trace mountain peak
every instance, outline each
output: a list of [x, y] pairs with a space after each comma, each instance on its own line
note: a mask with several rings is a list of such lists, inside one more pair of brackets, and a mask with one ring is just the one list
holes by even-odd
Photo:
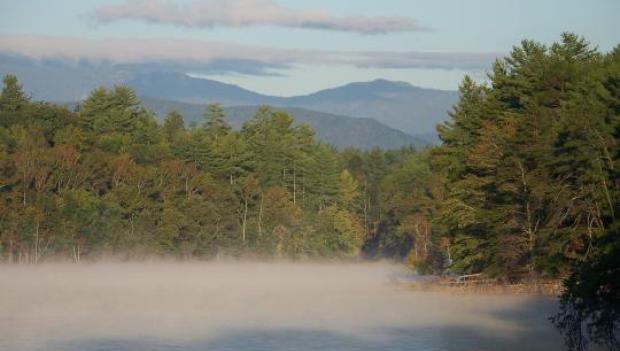
[[409, 90], [410, 89], [421, 89], [407, 82], [403, 81], [394, 81], [382, 78], [379, 78], [366, 83], [369, 85], [376, 88], [383, 89], [396, 89], [400, 90], [405, 89]]
[[421, 88], [416, 87], [406, 82], [398, 81], [393, 81], [381, 78], [370, 81], [354, 82], [332, 88], [323, 90], [304, 96], [295, 97], [295, 99], [329, 97], [334, 99], [351, 100], [380, 98], [380, 99], [384, 98], [388, 95], [397, 94], [407, 94], [413, 91], [421, 90]]
[[390, 80], [383, 78], [378, 78], [368, 82], [370, 84], [392, 85], [402, 86], [407, 87], [414, 87], [410, 83], [402, 81], [396, 81]]

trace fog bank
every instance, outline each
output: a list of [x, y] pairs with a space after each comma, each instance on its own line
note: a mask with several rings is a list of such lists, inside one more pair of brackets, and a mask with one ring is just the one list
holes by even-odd
[[521, 296], [460, 296], [437, 293], [415, 292], [399, 289], [388, 283], [391, 276], [405, 273], [403, 267], [387, 264], [233, 263], [97, 263], [93, 264], [54, 264], [35, 266], [0, 266], [0, 350], [82, 349], [103, 350], [158, 349], [291, 349], [316, 349], [316, 340], [327, 340], [326, 349], [357, 349], [385, 347], [408, 349], [416, 344], [425, 349], [461, 349], [469, 343], [483, 349], [520, 347], [535, 350], [561, 349], [561, 340], [546, 319], [554, 311], [555, 303], [552, 299]]

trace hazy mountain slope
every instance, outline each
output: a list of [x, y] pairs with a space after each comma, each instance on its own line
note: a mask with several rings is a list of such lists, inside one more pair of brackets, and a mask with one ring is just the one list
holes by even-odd
[[110, 86], [124, 83], [131, 73], [116, 66], [103, 64], [93, 65], [86, 62], [79, 62], [71, 63], [60, 60], [35, 60], [19, 56], [0, 55], [0, 75], [13, 74], [17, 76], [27, 94], [37, 100], [56, 101], [77, 101], [83, 99], [95, 88], [99, 86]]
[[411, 134], [425, 134], [434, 133], [436, 124], [448, 119], [448, 111], [458, 98], [457, 92], [418, 88], [403, 82], [394, 82], [381, 79], [369, 82], [357, 82], [307, 95], [291, 97], [277, 97], [258, 94], [237, 86], [206, 79], [194, 78], [182, 74], [166, 73], [148, 73], [138, 75], [127, 83], [141, 95], [194, 103], [221, 102], [224, 106], [265, 104], [284, 107], [297, 107], [339, 115], [371, 118], [384, 124]]
[[359, 82], [332, 89], [323, 90], [313, 94], [291, 98], [285, 104], [302, 107], [313, 110], [351, 116], [372, 118], [391, 127], [399, 129], [411, 134], [426, 134], [435, 132], [435, 124], [447, 120], [449, 111], [458, 98], [458, 94], [454, 91], [447, 91], [419, 88], [403, 82], [394, 82], [380, 79], [370, 82]]
[[[285, 110], [293, 115], [297, 123], [307, 123], [314, 128], [318, 139], [338, 147], [344, 147], [351, 146], [366, 149], [374, 147], [389, 148], [399, 148], [404, 146], [413, 145], [417, 147], [422, 147], [428, 144], [426, 140], [409, 135], [401, 131], [391, 128], [371, 119], [365, 118], [356, 118], [325, 113], [298, 108], [285, 108]], [[188, 124], [192, 122], [201, 123], [205, 105], [179, 102], [147, 97], [142, 97], [143, 103], [163, 120], [167, 112], [174, 109], [181, 113]], [[238, 128], [254, 114], [258, 106], [231, 106], [225, 108], [227, 118], [233, 127]]]
[[140, 95], [178, 101], [204, 104], [212, 102], [218, 102], [226, 106], [237, 105], [250, 105], [265, 104], [275, 98], [256, 93], [231, 84], [222, 83], [217, 81], [205, 79], [193, 78], [187, 75], [181, 73], [167, 72], [138, 73], [125, 83], [134, 88]]

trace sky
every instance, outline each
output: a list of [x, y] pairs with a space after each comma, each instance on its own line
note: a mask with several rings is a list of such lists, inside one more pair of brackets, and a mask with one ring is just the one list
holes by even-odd
[[466, 73], [482, 81], [494, 59], [505, 55], [523, 39], [532, 39], [548, 44], [558, 40], [562, 32], [569, 31], [583, 36], [603, 51], [608, 51], [620, 42], [620, 26], [617, 22], [620, 6], [619, 0], [434, 0], [207, 0], [0, 0], [0, 53], [20, 54], [37, 59], [59, 59], [71, 62], [100, 62], [146, 64], [235, 84], [261, 93], [284, 96], [304, 94], [356, 81], [367, 81], [381, 78], [408, 82], [420, 87], [455, 90]]

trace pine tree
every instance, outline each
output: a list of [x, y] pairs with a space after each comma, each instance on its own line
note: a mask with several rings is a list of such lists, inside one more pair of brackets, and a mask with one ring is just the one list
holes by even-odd
[[175, 110], [172, 110], [166, 115], [162, 129], [164, 135], [166, 139], [169, 143], [173, 143], [177, 141], [182, 136], [185, 131], [185, 126], [183, 116]]
[[3, 80], [4, 84], [2, 91], [0, 95], [0, 111], [5, 112], [15, 112], [27, 105], [29, 102], [30, 98], [26, 96], [22, 86], [18, 82], [16, 76], [12, 75], [6, 75]]
[[227, 134], [231, 131], [230, 125], [226, 122], [225, 115], [224, 111], [220, 104], [211, 104], [207, 105], [204, 116], [205, 119], [204, 128], [208, 136], [209, 137], [216, 140], [221, 137]]
[[0, 127], [6, 127], [18, 123], [28, 123], [27, 119], [31, 117], [25, 108], [31, 106], [29, 97], [24, 92], [22, 87], [18, 82], [16, 76], [12, 75], [6, 75], [4, 78], [4, 85], [0, 97]]

